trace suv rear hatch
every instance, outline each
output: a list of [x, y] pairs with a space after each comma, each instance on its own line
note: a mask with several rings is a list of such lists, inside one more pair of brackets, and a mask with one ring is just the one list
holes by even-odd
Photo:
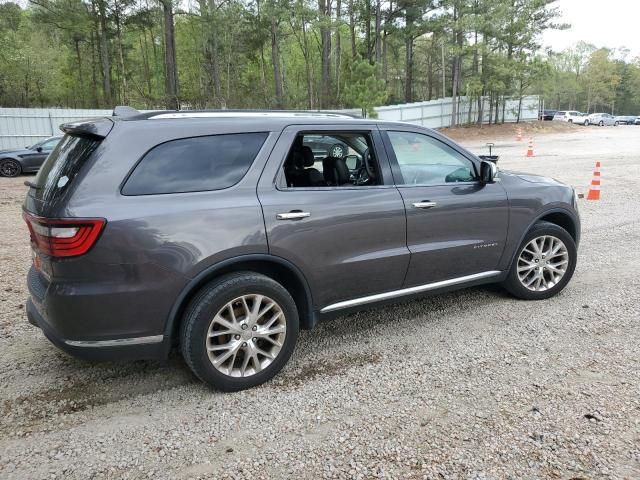
[[95, 242], [104, 226], [106, 220], [99, 218], [69, 218], [64, 216], [65, 206], [75, 185], [86, 170], [90, 168], [89, 161], [113, 126], [113, 121], [106, 118], [62, 125], [61, 129], [67, 134], [47, 158], [33, 181], [24, 182], [30, 187], [23, 206], [25, 220], [30, 231], [32, 247], [34, 251], [34, 262], [38, 268], [39, 254], [49, 257], [69, 257], [81, 255], [87, 252]]

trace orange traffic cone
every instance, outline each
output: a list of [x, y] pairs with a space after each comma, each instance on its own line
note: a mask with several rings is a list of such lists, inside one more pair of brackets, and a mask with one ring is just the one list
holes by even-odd
[[522, 130], [519, 128], [517, 132], [517, 136], [516, 141], [521, 142], [522, 140]]
[[532, 137], [529, 141], [528, 148], [526, 155], [528, 157], [534, 157], [533, 145], [533, 141]]
[[596, 164], [591, 183], [587, 196], [587, 200], [600, 200], [600, 164], [599, 160]]

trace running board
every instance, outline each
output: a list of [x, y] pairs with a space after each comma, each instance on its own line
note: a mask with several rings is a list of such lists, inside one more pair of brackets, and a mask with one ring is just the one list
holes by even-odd
[[497, 271], [488, 271], [437, 282], [392, 291], [339, 302], [327, 306], [321, 309], [321, 313], [325, 313], [346, 308], [362, 305], [369, 303], [391, 299], [409, 295], [421, 293], [446, 287], [489, 278], [498, 276], [503, 272]]

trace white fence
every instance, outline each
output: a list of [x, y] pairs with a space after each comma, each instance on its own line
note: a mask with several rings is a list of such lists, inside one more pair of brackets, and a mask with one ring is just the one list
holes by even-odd
[[[380, 120], [401, 121], [431, 128], [451, 127], [453, 102], [451, 97], [442, 99], [406, 104], [378, 107], [374, 108]], [[475, 123], [478, 118], [478, 102], [476, 98], [470, 100], [465, 97], [460, 97], [457, 116], [458, 124]], [[539, 96], [524, 96], [522, 100], [520, 115], [520, 121], [537, 120], [539, 109]], [[515, 122], [518, 117], [518, 108], [520, 99], [506, 99], [504, 114], [504, 122]], [[483, 109], [483, 123], [487, 123], [490, 119], [489, 100], [485, 97]], [[502, 121], [502, 104], [499, 105], [499, 120]]]
[[[88, 118], [112, 115], [112, 110], [90, 110], [43, 108], [0, 108], [0, 149], [21, 148], [53, 135], [60, 134], [59, 124]], [[400, 121], [432, 128], [439, 128], [451, 126], [452, 98], [445, 98], [436, 100], [406, 104], [378, 107], [374, 108], [380, 120]], [[477, 100], [468, 101], [464, 96], [459, 99], [458, 124], [465, 124], [471, 117], [471, 122], [476, 122], [478, 114]], [[538, 118], [539, 96], [527, 96], [522, 99], [522, 105], [520, 117], [521, 121], [534, 120]], [[514, 122], [517, 118], [519, 99], [506, 100], [504, 122]], [[483, 123], [489, 122], [489, 101], [484, 99]], [[348, 109], [341, 112], [359, 115], [360, 109]], [[499, 109], [499, 117], [502, 121], [502, 104]], [[469, 116], [469, 106], [471, 111]]]
[[106, 110], [38, 108], [0, 108], [0, 149], [21, 148], [53, 135], [61, 134], [58, 126], [63, 123], [89, 118], [111, 115], [112, 110]]

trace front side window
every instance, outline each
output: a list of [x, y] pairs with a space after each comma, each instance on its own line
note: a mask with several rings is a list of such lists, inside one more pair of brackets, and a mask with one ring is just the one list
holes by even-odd
[[407, 185], [437, 185], [458, 182], [470, 182], [476, 179], [472, 162], [444, 143], [427, 135], [411, 132], [389, 131], [388, 135], [398, 163], [403, 179], [397, 183]]
[[381, 181], [380, 172], [371, 137], [368, 133], [346, 132], [319, 133], [313, 132], [297, 134], [282, 167], [287, 188], [298, 188], [347, 187], [379, 185]]
[[149, 151], [137, 165], [122, 189], [123, 195], [140, 195], [178, 193], [218, 190], [233, 186], [243, 178], [251, 166], [269, 133], [252, 133], [228, 134], [178, 139], [161, 144]]
[[42, 150], [44, 152], [51, 152], [56, 146], [60, 141], [60, 140], [61, 139], [57, 138], [55, 139], [49, 140], [41, 144]]

